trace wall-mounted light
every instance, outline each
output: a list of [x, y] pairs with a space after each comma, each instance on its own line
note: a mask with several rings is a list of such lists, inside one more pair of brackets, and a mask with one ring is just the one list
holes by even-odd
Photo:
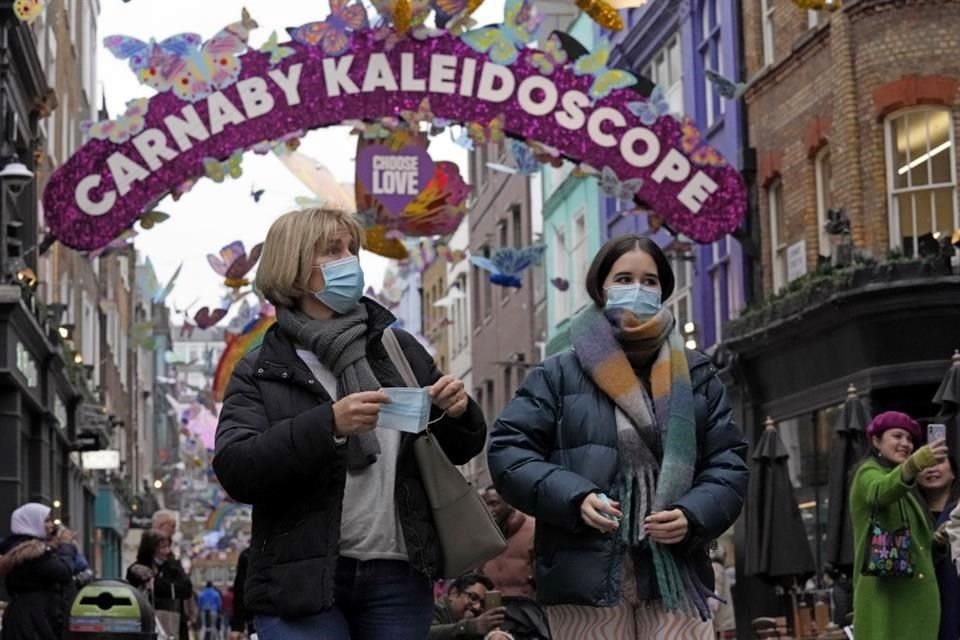
[[695, 339], [693, 338], [689, 338], [685, 343], [686, 348], [692, 350], [698, 349], [697, 348], [697, 343]]
[[53, 501], [53, 508], [58, 509], [61, 507], [61, 501], [57, 499]]
[[31, 289], [35, 289], [38, 283], [38, 279], [34, 271], [28, 267], [24, 267], [17, 270], [15, 274], [17, 281], [21, 284]]
[[62, 339], [66, 340], [70, 340], [72, 336], [73, 329], [75, 328], [75, 325], [71, 323], [65, 323], [59, 327], [58, 332]]
[[156, 480], [155, 480], [153, 484], [154, 488], [158, 490], [163, 488], [163, 484], [162, 480], [158, 479]]
[[[5, 161], [2, 171], [0, 169], [0, 183], [4, 186], [9, 187], [11, 191], [17, 194], [29, 183], [34, 179], [34, 173], [27, 168], [12, 152], [4, 153]], [[4, 150], [10, 149], [9, 143], [7, 143]]]
[[77, 353], [74, 357], [74, 362], [79, 365], [83, 365], [83, 358], [81, 354]]
[[696, 330], [695, 323], [691, 322], [686, 322], [683, 328], [684, 333], [688, 335], [693, 334]]

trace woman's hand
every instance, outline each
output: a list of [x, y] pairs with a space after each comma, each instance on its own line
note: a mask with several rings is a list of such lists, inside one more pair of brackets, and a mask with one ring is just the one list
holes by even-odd
[[446, 412], [447, 415], [453, 418], [458, 418], [466, 411], [469, 402], [464, 383], [459, 379], [450, 375], [445, 375], [430, 387], [429, 394], [434, 405]]
[[334, 421], [334, 435], [342, 437], [367, 432], [373, 429], [377, 423], [381, 405], [390, 403], [389, 397], [381, 391], [367, 391], [350, 394], [342, 398], [333, 404]]
[[[620, 505], [619, 502], [610, 501], [609, 503], [605, 502], [595, 493], [591, 493], [584, 498], [580, 508], [582, 518], [585, 524], [604, 533], [614, 531], [619, 528], [619, 523], [617, 520], [621, 519], [623, 515], [619, 509]], [[602, 515], [607, 514], [617, 519], [614, 520]]]
[[945, 439], [940, 439], [923, 446], [918, 449], [903, 463], [902, 472], [903, 479], [908, 483], [913, 481], [919, 473], [926, 469], [942, 462], [946, 460], [949, 452]]
[[653, 513], [645, 519], [645, 528], [649, 536], [655, 541], [661, 544], [676, 544], [682, 542], [687, 536], [689, 529], [689, 523], [684, 513], [680, 508]]

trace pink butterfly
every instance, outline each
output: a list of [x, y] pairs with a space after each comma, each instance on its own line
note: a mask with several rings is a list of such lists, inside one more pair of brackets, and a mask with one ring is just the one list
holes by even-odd
[[237, 289], [250, 283], [245, 277], [259, 259], [264, 243], [259, 243], [253, 247], [248, 255], [241, 241], [236, 241], [223, 247], [220, 252], [220, 256], [208, 254], [208, 262], [217, 274], [223, 276], [227, 287]]
[[297, 27], [290, 27], [286, 29], [295, 42], [314, 47], [320, 45], [324, 53], [330, 56], [339, 56], [343, 54], [349, 49], [353, 32], [369, 28], [366, 11], [361, 3], [349, 5], [349, 0], [330, 0], [331, 14], [323, 21], [313, 22]]
[[108, 140], [117, 144], [122, 144], [143, 130], [145, 126], [145, 116], [148, 110], [148, 98], [134, 99], [127, 103], [127, 109], [123, 115], [114, 120], [105, 120], [94, 123], [88, 121], [81, 124], [81, 130], [93, 139]]
[[213, 326], [223, 319], [229, 310], [222, 308], [210, 311], [209, 307], [205, 306], [196, 312], [194, 319], [196, 326], [202, 330]]

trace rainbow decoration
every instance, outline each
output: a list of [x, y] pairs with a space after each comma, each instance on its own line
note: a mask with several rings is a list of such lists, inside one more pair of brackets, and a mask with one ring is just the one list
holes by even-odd
[[251, 508], [247, 505], [227, 500], [224, 500], [211, 512], [206, 521], [205, 526], [205, 531], [217, 531], [221, 530], [222, 524], [225, 518], [239, 510]]
[[222, 403], [226, 388], [235, 367], [240, 360], [249, 352], [260, 345], [268, 328], [276, 321], [274, 317], [261, 315], [250, 321], [238, 334], [226, 333], [225, 341], [227, 345], [219, 360], [214, 374], [213, 389], [214, 399]]

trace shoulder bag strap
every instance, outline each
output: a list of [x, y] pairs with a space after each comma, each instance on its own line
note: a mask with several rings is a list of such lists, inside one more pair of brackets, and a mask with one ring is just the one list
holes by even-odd
[[406, 384], [410, 387], [417, 388], [421, 387], [401, 347], [395, 334], [392, 329], [388, 328], [383, 331], [381, 340], [384, 347], [393, 364], [397, 369]]

